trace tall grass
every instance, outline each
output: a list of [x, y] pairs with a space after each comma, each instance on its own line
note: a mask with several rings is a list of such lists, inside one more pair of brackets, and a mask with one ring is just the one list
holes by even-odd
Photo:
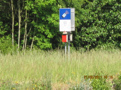
[[108, 75], [110, 76], [115, 74], [120, 71], [121, 65], [121, 51], [119, 50], [114, 50], [110, 51], [102, 50], [95, 51], [95, 50], [84, 52], [83, 53], [78, 51], [71, 51], [70, 58], [70, 60], [64, 58], [64, 50], [50, 51], [47, 52], [39, 50], [34, 50], [32, 51], [26, 51], [25, 55], [21, 52], [20, 54], [11, 55], [11, 54], [4, 55], [0, 54], [0, 80], [10, 80], [20, 82], [25, 82], [33, 80], [37, 80], [45, 78], [51, 79], [52, 83], [61, 83], [76, 82], [80, 81], [80, 79], [87, 75], [87, 76], [92, 75], [93, 75], [97, 72], [103, 72], [104, 75]]

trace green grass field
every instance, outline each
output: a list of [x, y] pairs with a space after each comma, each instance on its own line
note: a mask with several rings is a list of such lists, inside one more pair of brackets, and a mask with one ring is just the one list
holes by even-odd
[[121, 51], [119, 50], [113, 50], [109, 51], [103, 50], [94, 51], [94, 50], [81, 53], [82, 52], [76, 51], [71, 51], [70, 56], [70, 60], [64, 58], [64, 50], [50, 51], [47, 52], [34, 50], [32, 51], [26, 51], [26, 53], [24, 54], [22, 53], [13, 55], [7, 54], [9, 55], [4, 55], [0, 54], [0, 82], [10, 80], [10, 81], [20, 83], [25, 82], [29, 82], [33, 80], [51, 79], [52, 85], [56, 88], [62, 85], [66, 87], [65, 83], [73, 82], [77, 82], [81, 80], [84, 76], [88, 76], [93, 75], [97, 72], [103, 72], [102, 76], [106, 75], [109, 76], [114, 75], [120, 71], [121, 65]]

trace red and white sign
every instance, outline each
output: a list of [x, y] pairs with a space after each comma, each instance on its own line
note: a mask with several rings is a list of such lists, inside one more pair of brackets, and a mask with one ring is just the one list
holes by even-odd
[[62, 35], [62, 42], [68, 42], [68, 35]]

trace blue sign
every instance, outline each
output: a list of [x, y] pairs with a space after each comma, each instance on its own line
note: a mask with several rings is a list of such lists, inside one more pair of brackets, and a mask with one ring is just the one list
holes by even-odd
[[71, 18], [71, 9], [69, 8], [62, 8], [64, 9], [59, 9], [59, 14], [60, 20], [70, 20]]

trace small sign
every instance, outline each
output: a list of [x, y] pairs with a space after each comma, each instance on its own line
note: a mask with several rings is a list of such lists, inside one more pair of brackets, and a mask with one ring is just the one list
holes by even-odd
[[63, 8], [59, 10], [59, 15], [60, 21], [59, 19], [60, 25], [59, 27], [60, 31], [63, 31], [61, 32], [66, 31], [71, 31], [71, 9], [69, 8]]
[[70, 41], [73, 41], [73, 38], [71, 33], [70, 36]]
[[62, 35], [62, 42], [68, 42], [68, 35]]
[[59, 20], [60, 18], [59, 23], [59, 31], [61, 32], [65, 31], [70, 32], [71, 31], [75, 31], [75, 8], [63, 8], [59, 9]]

